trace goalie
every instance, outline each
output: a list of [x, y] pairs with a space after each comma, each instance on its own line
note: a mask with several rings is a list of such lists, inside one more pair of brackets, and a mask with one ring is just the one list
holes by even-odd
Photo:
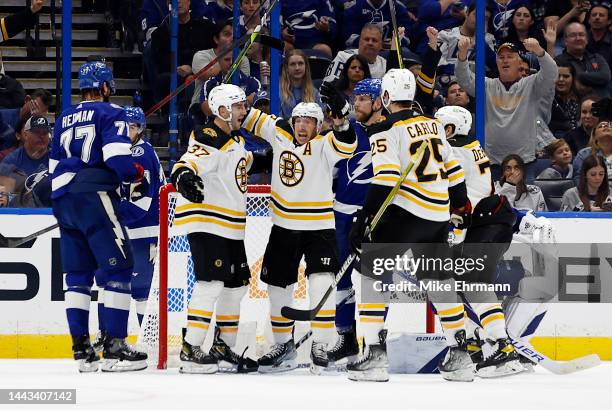
[[[247, 172], [260, 172], [257, 168], [266, 166], [266, 157], [255, 157], [243, 147], [245, 142], [238, 129], [246, 114], [246, 97], [243, 90], [234, 85], [224, 84], [216, 87], [210, 92], [208, 102], [214, 117], [200, 129], [195, 130], [190, 137], [188, 150], [173, 167], [171, 179], [178, 192], [191, 203], [177, 204], [175, 226], [184, 226], [187, 230], [196, 279], [193, 295], [188, 307], [188, 324], [180, 356], [182, 373], [215, 373], [220, 367], [225, 370], [241, 372], [257, 371], [257, 362], [234, 353], [232, 349], [236, 343], [241, 301], [246, 292], [250, 276], [244, 244], [246, 217]], [[212, 349], [207, 355], [201, 348], [211, 323], [216, 306], [216, 326]]]
[[[337, 250], [333, 209], [332, 175], [335, 163], [351, 156], [356, 146], [355, 133], [346, 119], [348, 112], [348, 105], [343, 97], [331, 86], [324, 84], [321, 89], [322, 100], [330, 106], [334, 122], [334, 131], [320, 136], [324, 113], [316, 103], [300, 103], [293, 109], [290, 122], [264, 113], [256, 109], [251, 110], [243, 124], [248, 131], [263, 138], [272, 145], [274, 155], [273, 162], [271, 202], [273, 226], [264, 256], [261, 280], [268, 285], [271, 322], [275, 343], [270, 352], [259, 359], [259, 372], [275, 372], [297, 368], [297, 353], [292, 334], [294, 322], [281, 315], [281, 307], [291, 305], [293, 286], [297, 281], [300, 258], [305, 257], [311, 304], [316, 304], [331, 284], [338, 269]], [[312, 323], [313, 339], [311, 351], [312, 366], [311, 370], [315, 373], [328, 365], [327, 346], [334, 338], [335, 300], [330, 297]]]

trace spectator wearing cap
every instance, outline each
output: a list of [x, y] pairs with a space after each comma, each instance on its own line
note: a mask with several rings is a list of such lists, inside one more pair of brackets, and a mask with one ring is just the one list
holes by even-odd
[[39, 115], [43, 116], [47, 114], [53, 99], [52, 95], [47, 90], [41, 89], [37, 89], [30, 94], [26, 96], [24, 104], [20, 108], [8, 109], [0, 109], [0, 117], [5, 126], [0, 126], [0, 151], [13, 147], [17, 145], [17, 140], [16, 131], [19, 121], [25, 122], [31, 115]]
[[612, 62], [612, 34], [609, 30], [610, 23], [609, 14], [609, 8], [604, 4], [596, 4], [591, 9], [588, 16], [589, 28], [587, 50], [592, 53], [600, 54], [609, 64]]
[[265, 89], [261, 89], [256, 95], [253, 101], [252, 107], [257, 109], [267, 114], [270, 114], [270, 100], [269, 93]]
[[604, 57], [599, 54], [591, 52], [587, 50], [587, 44], [588, 40], [586, 28], [582, 23], [574, 22], [566, 26], [564, 33], [565, 48], [561, 54], [554, 59], [560, 64], [572, 64], [575, 68], [577, 80], [589, 87], [599, 90], [602, 96], [607, 95], [607, 88], [611, 78], [610, 68]]
[[[541, 100], [549, 95], [554, 96], [554, 87], [558, 72], [557, 65], [535, 39], [529, 38], [523, 42], [525, 49], [537, 56], [540, 67], [538, 73], [521, 79], [520, 68], [520, 59], [517, 47], [510, 43], [504, 43], [497, 49], [497, 65], [500, 78], [485, 78], [485, 85], [485, 142], [485, 149], [491, 161], [493, 178], [498, 179], [501, 174], [501, 161], [510, 153], [518, 154], [525, 164], [527, 182], [535, 179], [534, 168], [538, 143], [538, 121], [541, 117], [538, 107], [542, 104]], [[463, 37], [458, 42], [458, 59], [455, 71], [458, 82], [471, 96], [475, 96], [475, 75], [469, 68], [467, 58], [471, 44], [470, 39]]]
[[36, 115], [26, 121], [23, 131], [23, 146], [17, 149], [10, 154], [3, 160], [3, 164], [12, 165], [17, 169], [21, 170], [27, 176], [48, 168], [49, 156], [50, 127], [46, 118], [42, 116]]

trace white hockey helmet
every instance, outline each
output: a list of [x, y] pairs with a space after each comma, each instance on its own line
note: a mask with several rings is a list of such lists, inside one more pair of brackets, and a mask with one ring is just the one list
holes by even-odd
[[317, 134], [321, 131], [324, 119], [324, 116], [322, 110], [318, 104], [314, 103], [309, 103], [301, 102], [294, 107], [292, 111], [291, 118], [291, 123], [293, 126], [294, 118], [301, 117], [306, 117], [315, 118], [317, 125]]
[[437, 111], [434, 116], [442, 123], [445, 128], [448, 125], [454, 125], [454, 131], [451, 137], [458, 135], [468, 135], [472, 124], [472, 115], [468, 110], [460, 106], [444, 106]]
[[[228, 122], [232, 121], [232, 106], [233, 104], [246, 101], [246, 96], [244, 91], [238, 86], [231, 84], [222, 84], [213, 88], [208, 95], [208, 103], [212, 113], [216, 116]], [[223, 118], [220, 116], [219, 109], [224, 106], [230, 113], [228, 118]]]
[[402, 101], [413, 101], [416, 93], [416, 82], [414, 74], [409, 69], [391, 69], [382, 77], [381, 92], [381, 97], [384, 107], [387, 108], [391, 102]]

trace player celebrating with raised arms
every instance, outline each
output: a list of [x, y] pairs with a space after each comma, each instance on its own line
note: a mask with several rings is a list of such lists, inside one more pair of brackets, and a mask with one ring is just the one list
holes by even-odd
[[56, 121], [49, 163], [52, 187], [53, 212], [59, 224], [62, 262], [68, 288], [66, 293], [67, 317], [73, 344], [73, 353], [81, 372], [97, 372], [99, 358], [91, 345], [88, 326], [92, 284], [95, 270], [99, 269], [107, 279], [105, 289], [105, 328], [107, 336], [104, 342], [102, 370], [111, 372], [140, 370], [147, 367], [147, 354], [136, 351], [125, 342], [130, 304], [130, 282], [133, 270], [133, 257], [126, 230], [120, 221], [118, 209], [120, 198], [116, 191], [121, 182], [136, 183], [141, 182], [146, 190], [147, 181], [143, 179], [144, 169], [132, 156], [125, 111], [120, 106], [103, 102], [114, 90], [113, 74], [103, 62], [89, 62], [80, 67], [78, 76], [81, 99], [80, 103], [64, 111]]
[[[448, 225], [451, 213], [460, 219], [470, 208], [464, 181], [464, 173], [446, 141], [440, 122], [412, 110], [416, 89], [415, 76], [407, 69], [392, 69], [382, 78], [381, 93], [382, 103], [391, 114], [384, 121], [369, 127], [374, 175], [363, 206], [351, 230], [351, 243], [359, 253], [367, 226], [398, 183], [400, 187], [370, 238], [372, 242], [410, 244], [413, 255], [429, 259], [443, 258], [448, 235]], [[383, 329], [385, 312], [388, 302], [388, 293], [376, 291], [376, 279], [362, 273], [360, 301], [358, 306], [367, 348], [359, 362], [347, 364], [350, 379], [360, 381], [388, 381], [388, 362], [386, 352], [386, 334]], [[473, 381], [473, 367], [468, 353], [464, 325], [464, 309], [455, 292], [432, 291], [427, 293], [436, 308], [450, 348], [448, 354], [438, 366], [445, 380]], [[435, 267], [429, 270], [420, 269], [416, 271], [417, 278], [424, 284], [436, 279], [441, 286], [453, 288], [452, 273]], [[418, 155], [420, 147], [423, 155]], [[410, 165], [409, 173], [404, 173]]]
[[[450, 144], [457, 159], [464, 170], [468, 196], [473, 208], [469, 229], [454, 229], [454, 242], [466, 244], [456, 248], [460, 250], [457, 256], [464, 258], [479, 258], [486, 253], [485, 269], [480, 272], [473, 270], [456, 277], [466, 282], [491, 284], [495, 282], [497, 272], [496, 267], [509, 247], [513, 236], [513, 228], [516, 218], [506, 197], [494, 194], [489, 159], [478, 141], [473, 137], [468, 136], [472, 122], [471, 113], [463, 107], [455, 106], [444, 106], [436, 112], [435, 117], [443, 124], [447, 140]], [[524, 369], [506, 331], [506, 318], [494, 291], [465, 291], [464, 295], [477, 315], [484, 332], [483, 338], [490, 348], [486, 349], [488, 354], [484, 360], [476, 364], [476, 373], [481, 377], [497, 377], [521, 373]]]
[[[322, 100], [329, 105], [334, 119], [334, 131], [320, 136], [324, 113], [316, 103], [299, 103], [293, 110], [290, 122], [254, 109], [249, 112], [243, 124], [248, 131], [267, 140], [272, 146], [273, 152], [271, 206], [273, 226], [264, 256], [261, 280], [268, 285], [271, 322], [275, 343], [270, 352], [259, 359], [259, 372], [276, 372], [295, 368], [297, 354], [292, 332], [294, 322], [281, 315], [281, 307], [291, 305], [293, 286], [297, 281], [300, 258], [305, 257], [310, 302], [314, 307], [330, 286], [339, 267], [334, 226], [333, 201], [333, 170], [336, 163], [351, 156], [356, 146], [354, 131], [346, 119], [349, 107], [344, 98], [331, 85], [324, 83], [321, 89]], [[328, 364], [327, 345], [333, 341], [334, 333], [335, 302], [333, 297], [329, 297], [317, 316], [311, 323], [313, 338], [311, 353], [312, 365], [311, 369], [316, 373]]]
[[[215, 373], [218, 369], [241, 372], [257, 371], [257, 362], [239, 355], [232, 350], [236, 342], [240, 311], [240, 303], [246, 292], [250, 276], [244, 244], [246, 214], [247, 172], [262, 172], [256, 168], [266, 165], [265, 157], [255, 157], [244, 148], [245, 142], [240, 132], [240, 126], [246, 115], [246, 97], [242, 88], [229, 84], [222, 84], [212, 89], [207, 100], [214, 118], [191, 134], [187, 151], [173, 167], [171, 179], [178, 192], [189, 202], [177, 204], [174, 224], [187, 230], [196, 279], [192, 297], [189, 303], [187, 330], [180, 355], [182, 373]], [[212, 349], [207, 355], [202, 348], [216, 307], [216, 328]]]

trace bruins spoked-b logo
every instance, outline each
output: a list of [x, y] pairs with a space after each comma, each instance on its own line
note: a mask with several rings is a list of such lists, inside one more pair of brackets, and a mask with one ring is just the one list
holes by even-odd
[[300, 183], [304, 175], [304, 166], [299, 157], [289, 151], [285, 151], [281, 153], [279, 163], [279, 174], [282, 183], [287, 186], [294, 186]]
[[241, 158], [238, 162], [235, 171], [235, 177], [236, 183], [240, 191], [244, 193], [247, 191], [248, 177], [246, 166], [246, 158]]

